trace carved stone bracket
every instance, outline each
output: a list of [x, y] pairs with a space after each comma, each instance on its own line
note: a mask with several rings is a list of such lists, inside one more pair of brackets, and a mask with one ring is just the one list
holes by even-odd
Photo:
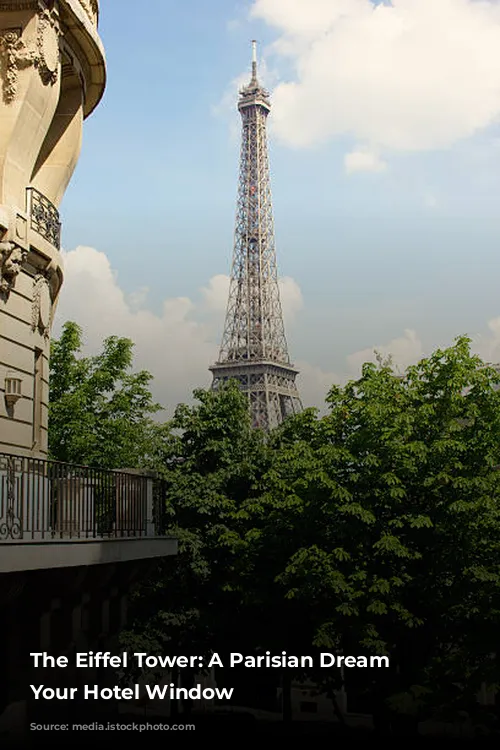
[[34, 280], [33, 298], [32, 307], [32, 320], [31, 327], [33, 332], [37, 331], [47, 339], [48, 339], [50, 332], [52, 313], [52, 304], [49, 283], [46, 277], [39, 273]]
[[35, 39], [23, 39], [22, 29], [8, 29], [0, 30], [0, 49], [3, 84], [3, 97], [6, 104], [10, 104], [16, 99], [18, 87], [19, 72], [28, 67], [33, 66], [38, 69], [41, 79], [45, 85], [54, 85], [58, 79], [60, 55], [59, 43], [60, 29], [58, 13], [54, 10], [50, 11], [40, 5], [37, 14], [37, 33]]
[[27, 257], [28, 251], [18, 246], [11, 242], [0, 242], [0, 294], [6, 299], [15, 285], [16, 280], [21, 270], [23, 264]]

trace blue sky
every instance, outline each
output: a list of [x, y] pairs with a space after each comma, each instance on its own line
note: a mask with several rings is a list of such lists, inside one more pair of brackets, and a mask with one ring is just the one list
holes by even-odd
[[[500, 273], [500, 74], [500, 8], [493, 0], [479, 13], [470, 0], [421, 0], [418, 13], [401, 0], [377, 14], [369, 0], [355, 0], [346, 13], [344, 0], [254, 0], [250, 2], [146, 0], [138, 14], [136, 1], [101, 1], [100, 31], [108, 60], [108, 83], [103, 102], [85, 124], [81, 159], [61, 207], [68, 280], [61, 299], [59, 319], [78, 316], [94, 349], [103, 336], [116, 332], [133, 337], [166, 336], [148, 351], [137, 342], [138, 364], [154, 371], [159, 394], [166, 404], [189, 397], [189, 388], [210, 382], [202, 359], [219, 346], [224, 304], [208, 304], [210, 279], [228, 273], [232, 248], [239, 147], [235, 81], [249, 70], [251, 38], [259, 39], [262, 74], [273, 95], [270, 147], [279, 270], [289, 281], [286, 327], [292, 357], [303, 368], [308, 401], [319, 403], [329, 381], [352, 374], [362, 354], [385, 346], [405, 363], [464, 332], [477, 337], [480, 353], [495, 355]], [[186, 301], [181, 323], [188, 326], [199, 359], [175, 348], [184, 345], [171, 335], [178, 297]], [[94, 317], [88, 309], [89, 284], [104, 298], [119, 297], [123, 316], [99, 302]], [[109, 293], [95, 281], [98, 274], [115, 288]], [[176, 356], [187, 371], [168, 369]], [[405, 25], [404, 45], [398, 25], [403, 18]], [[165, 299], [173, 317], [166, 320]]]

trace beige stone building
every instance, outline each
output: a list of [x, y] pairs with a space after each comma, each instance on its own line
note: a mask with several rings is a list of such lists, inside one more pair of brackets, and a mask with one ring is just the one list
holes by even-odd
[[[127, 598], [134, 581], [143, 579], [159, 560], [177, 553], [177, 541], [165, 535], [163, 486], [155, 477], [132, 471], [104, 471], [47, 460], [48, 366], [51, 326], [64, 277], [60, 254], [61, 222], [58, 209], [79, 157], [84, 119], [97, 107], [105, 88], [105, 57], [98, 31], [98, 0], [0, 0], [0, 746], [28, 731], [30, 722], [48, 719], [51, 703], [35, 701], [29, 685], [40, 680], [45, 684], [78, 686], [82, 680], [107, 681], [108, 675], [82, 674], [87, 670], [34, 670], [28, 657], [32, 651], [67, 655], [71, 665], [75, 651], [118, 649], [115, 639], [126, 621]], [[72, 712], [79, 708], [56, 701], [54, 718], [60, 723], [63, 709]]]
[[60, 251], [61, 225], [58, 209], [79, 157], [83, 123], [100, 101], [105, 85], [105, 60], [103, 47], [97, 31], [98, 0], [0, 0], [0, 64], [1, 76], [0, 107], [0, 453], [41, 456], [47, 454], [48, 360], [51, 325], [63, 279]]

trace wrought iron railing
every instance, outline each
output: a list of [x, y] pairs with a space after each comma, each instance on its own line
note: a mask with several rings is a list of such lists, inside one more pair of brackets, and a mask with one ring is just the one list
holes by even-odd
[[21, 540], [26, 541], [69, 539], [99, 539], [158, 536], [164, 534], [164, 499], [163, 484], [154, 478], [129, 472], [104, 470], [41, 459], [0, 453], [0, 542]]
[[34, 188], [30, 187], [27, 190], [27, 202], [31, 228], [59, 250], [61, 243], [61, 224], [58, 210], [44, 195]]

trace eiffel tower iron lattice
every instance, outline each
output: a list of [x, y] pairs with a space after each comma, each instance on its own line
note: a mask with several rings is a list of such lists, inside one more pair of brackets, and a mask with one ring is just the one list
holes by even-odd
[[233, 378], [248, 395], [253, 427], [269, 430], [280, 424], [287, 416], [303, 411], [295, 381], [298, 371], [290, 362], [286, 338], [278, 283], [266, 124], [271, 107], [269, 95], [258, 82], [256, 45], [253, 41], [252, 77], [249, 84], [240, 91], [238, 106], [242, 119], [242, 135], [235, 240], [228, 302], [223, 336], [218, 361], [210, 369], [213, 374], [212, 389], [216, 390], [224, 383]]

